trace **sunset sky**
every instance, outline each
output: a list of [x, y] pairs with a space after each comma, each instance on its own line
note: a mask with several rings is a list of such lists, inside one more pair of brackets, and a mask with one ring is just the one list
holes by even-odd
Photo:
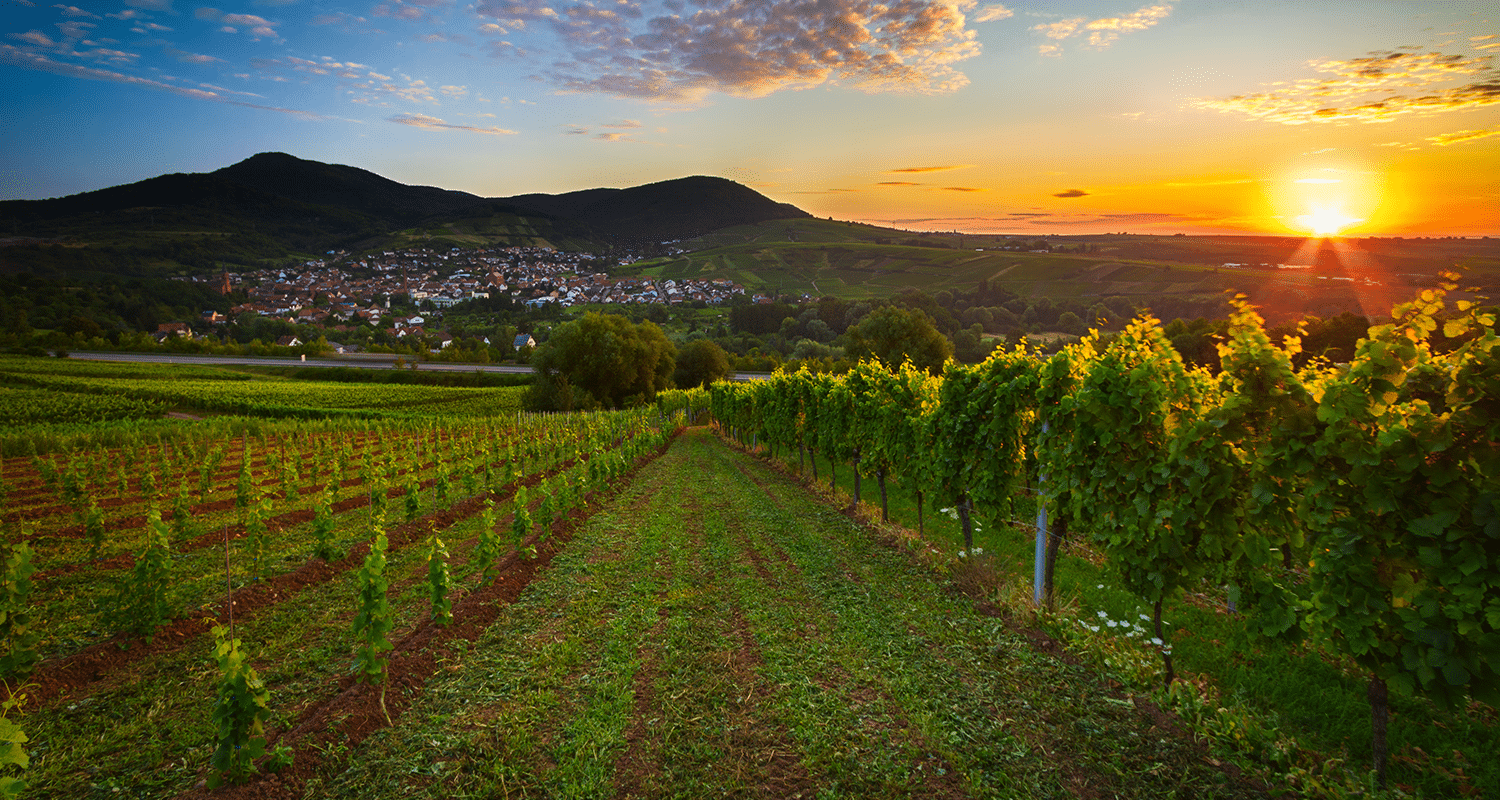
[[174, 172], [207, 172], [267, 150], [367, 169], [398, 181], [495, 196], [629, 186], [697, 174], [724, 176], [820, 216], [924, 230], [1033, 233], [1184, 232], [1304, 233], [1317, 220], [1350, 234], [1500, 235], [1500, 13], [1493, 0], [1423, 2], [982, 2], [951, 0], [257, 0], [208, 4], [197, 0], [0, 0], [0, 74], [5, 96], [0, 153], [0, 199], [57, 197]]

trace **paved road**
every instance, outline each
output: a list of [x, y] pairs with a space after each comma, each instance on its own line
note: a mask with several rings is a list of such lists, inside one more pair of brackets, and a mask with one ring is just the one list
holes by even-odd
[[[350, 356], [331, 358], [308, 358], [304, 360], [288, 358], [219, 356], [155, 353], [79, 351], [69, 353], [70, 358], [90, 360], [239, 366], [280, 366], [350, 367], [372, 369], [395, 369], [396, 356]], [[423, 361], [417, 369], [422, 371], [516, 373], [529, 374], [533, 371], [528, 365], [464, 364]]]
[[[183, 354], [94, 351], [70, 351], [69, 358], [88, 360], [242, 366], [281, 366], [348, 367], [370, 369], [394, 369], [397, 356], [377, 355], [308, 358], [304, 360], [288, 358], [191, 355]], [[421, 361], [418, 371], [529, 374], [534, 370], [528, 365], [446, 363]], [[771, 373], [746, 372], [735, 374], [734, 379], [740, 381], [767, 379]]]

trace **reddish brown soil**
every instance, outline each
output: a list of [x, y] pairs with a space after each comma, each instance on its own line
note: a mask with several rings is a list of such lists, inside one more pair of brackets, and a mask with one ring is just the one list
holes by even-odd
[[[43, 663], [28, 681], [28, 707], [40, 707], [121, 672], [123, 667], [161, 653], [176, 651], [192, 638], [207, 632], [221, 617], [227, 619], [221, 602], [211, 618], [179, 618], [159, 628], [150, 642], [134, 637], [118, 636], [89, 646], [69, 656]], [[368, 542], [355, 545], [343, 559], [330, 563], [312, 558], [296, 570], [239, 589], [229, 598], [236, 615], [243, 616], [289, 599], [309, 587], [317, 585], [361, 564], [369, 548]], [[425, 538], [434, 525], [441, 530], [481, 512], [486, 497], [502, 500], [512, 496], [518, 487], [533, 487], [574, 463], [569, 460], [545, 474], [533, 474], [496, 492], [475, 496], [446, 509], [393, 528], [387, 534], [391, 553]], [[213, 546], [224, 543], [225, 528], [192, 539], [190, 549]], [[281, 525], [297, 524], [311, 519], [312, 511], [300, 510], [276, 517]], [[52, 575], [98, 566], [84, 563], [47, 572]], [[368, 504], [368, 497], [358, 497], [345, 500], [348, 509]], [[243, 526], [232, 526], [231, 539], [243, 534]], [[8, 690], [0, 685], [0, 700], [8, 696]], [[126, 565], [130, 564], [122, 556], [115, 559]]]
[[[501, 578], [465, 596], [454, 608], [454, 624], [443, 628], [426, 621], [399, 643], [391, 655], [383, 708], [380, 688], [355, 682], [352, 677], [341, 680], [341, 693], [305, 709], [293, 727], [284, 733], [268, 732], [271, 746], [289, 746], [296, 756], [291, 767], [276, 775], [263, 774], [245, 785], [210, 792], [201, 784], [183, 797], [237, 800], [244, 798], [301, 798], [307, 780], [317, 774], [326, 762], [324, 754], [338, 747], [353, 748], [380, 728], [399, 718], [410, 706], [439, 665], [449, 643], [459, 640], [475, 641], [499, 615], [501, 608], [516, 599], [572, 538], [574, 530], [590, 515], [577, 511], [555, 525], [551, 540], [537, 544], [537, 559], [527, 560], [510, 555], [501, 563]], [[632, 472], [664, 451], [669, 444], [636, 461]], [[603, 499], [590, 494], [590, 500]]]

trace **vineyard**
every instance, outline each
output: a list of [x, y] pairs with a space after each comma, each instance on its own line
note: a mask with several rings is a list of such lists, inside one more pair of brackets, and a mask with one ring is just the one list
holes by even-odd
[[225, 368], [188, 365], [96, 362], [10, 357], [0, 357], [0, 396], [8, 400], [0, 416], [7, 430], [0, 438], [0, 453], [11, 456], [55, 448], [68, 449], [73, 441], [95, 442], [93, 424], [105, 438], [121, 440], [117, 421], [143, 422], [139, 435], [150, 435], [158, 428], [170, 435], [171, 427], [150, 425], [170, 412], [191, 417], [227, 415], [255, 419], [421, 419], [433, 417], [487, 417], [520, 412], [525, 387], [477, 388], [398, 385], [370, 385], [325, 381], [304, 381], [251, 375]]
[[[432, 647], [474, 634], [556, 554], [570, 526], [622, 475], [665, 445], [675, 425], [664, 407], [640, 412], [560, 417], [494, 416], [468, 422], [343, 420], [265, 424], [254, 434], [221, 439], [210, 426], [200, 435], [160, 441], [137, 438], [124, 447], [5, 459], [2, 473], [9, 554], [0, 595], [0, 632], [12, 721], [21, 720], [29, 740], [28, 796], [79, 797], [126, 787], [147, 797], [189, 789], [200, 778], [216, 737], [203, 712], [217, 695], [246, 747], [296, 720], [284, 711], [296, 707], [324, 729], [282, 731], [276, 752], [315, 764], [301, 749], [335, 732], [324, 720], [334, 716], [356, 742], [383, 715], [399, 713], [407, 690], [433, 673]], [[359, 683], [347, 676], [350, 617], [356, 610], [367, 622]], [[241, 653], [242, 642], [288, 656], [260, 679]], [[235, 779], [252, 765], [214, 757], [215, 774]], [[202, 725], [161, 726], [181, 717], [204, 720]], [[275, 686], [275, 707], [256, 696]], [[206, 647], [217, 652], [221, 669], [211, 669]]]
[[[1350, 364], [1291, 368], [1297, 342], [1271, 343], [1251, 307], [1239, 306], [1216, 373], [1186, 369], [1150, 317], [1107, 339], [1087, 338], [1046, 360], [1018, 349], [935, 375], [866, 363], [842, 377], [800, 373], [659, 396], [654, 406], [600, 414], [526, 415], [497, 390], [266, 381], [213, 369], [0, 359], [0, 387], [18, 420], [0, 437], [0, 526], [6, 543], [0, 581], [0, 797], [802, 797], [1495, 796], [1500, 790], [1496, 704], [1500, 643], [1500, 523], [1496, 523], [1499, 350], [1491, 317], [1430, 292], [1372, 331]], [[160, 419], [188, 408], [202, 419]]]
[[[976, 550], [974, 531], [980, 524], [1034, 532], [1037, 600], [1051, 595], [1059, 547], [1072, 541], [1108, 566], [1102, 575], [1146, 612], [1123, 627], [1142, 635], [1160, 657], [1159, 682], [1171, 692], [1176, 668], [1168, 607], [1188, 596], [1234, 613], [1251, 650], [1302, 647], [1364, 681], [1369, 707], [1364, 760], [1372, 750], [1377, 782], [1384, 782], [1391, 744], [1403, 745], [1401, 766], [1440, 757], [1388, 738], [1392, 698], [1428, 719], [1467, 719], [1480, 750], [1453, 754], [1446, 791], [1497, 788], [1493, 706], [1500, 697], [1500, 453], [1500, 356], [1493, 318], [1465, 302], [1446, 310], [1442, 292], [1426, 291], [1416, 302], [1394, 308], [1392, 323], [1372, 329], [1350, 364], [1291, 368], [1298, 342], [1272, 343], [1253, 309], [1239, 301], [1218, 374], [1186, 368], [1153, 318], [1143, 317], [1106, 341], [1091, 336], [1044, 361], [1018, 348], [971, 368], [949, 362], [941, 377], [864, 363], [844, 377], [784, 373], [760, 384], [714, 386], [713, 415], [739, 443], [816, 474], [821, 462], [831, 486], [843, 467], [853, 497], [887, 507], [890, 482], [915, 500], [916, 526], [939, 507], [959, 520], [961, 553], [1027, 550], [1026, 532]], [[1430, 335], [1440, 327], [1452, 348], [1438, 351]], [[1036, 525], [1017, 524], [1022, 511], [1040, 514]]]

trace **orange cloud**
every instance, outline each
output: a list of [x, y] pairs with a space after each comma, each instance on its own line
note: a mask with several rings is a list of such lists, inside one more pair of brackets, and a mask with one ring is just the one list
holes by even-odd
[[605, 8], [586, 1], [552, 7], [541, 0], [481, 0], [473, 6], [476, 13], [510, 30], [544, 20], [571, 52], [572, 60], [558, 61], [544, 76], [563, 91], [606, 94], [662, 102], [699, 102], [713, 92], [749, 98], [836, 82], [868, 92], [948, 93], [968, 85], [968, 78], [952, 66], [981, 52], [976, 33], [967, 27], [964, 11], [974, 8], [973, 0], [904, 0], [898, 4], [871, 0], [770, 0], [751, 3], [740, 0], [675, 8], [680, 12], [646, 19], [638, 3], [626, 1]]
[[[1481, 107], [1500, 103], [1500, 83], [1490, 73], [1491, 56], [1469, 57], [1432, 52], [1411, 52], [1394, 50], [1365, 57], [1339, 61], [1328, 60], [1308, 62], [1314, 70], [1336, 76], [1323, 79], [1305, 79], [1279, 84], [1271, 91], [1221, 98], [1192, 99], [1188, 106], [1236, 114], [1289, 125], [1323, 122], [1385, 122], [1405, 114], [1430, 114]], [[1479, 76], [1478, 80], [1444, 89], [1428, 89], [1442, 83]]]
[[922, 173], [960, 169], [968, 167], [973, 165], [944, 165], [940, 166], [931, 166], [902, 168], [889, 170], [886, 172], [895, 173]]
[[400, 114], [387, 118], [387, 121], [419, 128], [433, 130], [451, 129], [456, 130], [461, 130], [490, 135], [515, 135], [517, 131], [507, 130], [492, 126], [485, 128], [453, 124], [448, 123], [438, 118], [420, 114]]
[[[1173, 7], [1169, 4], [1159, 4], [1140, 8], [1136, 11], [1121, 17], [1102, 18], [1088, 21], [1083, 16], [1032, 26], [1034, 30], [1057, 43], [1086, 32], [1088, 33], [1087, 46], [1097, 49], [1105, 49], [1118, 40], [1122, 33], [1141, 31], [1154, 26], [1171, 14]], [[1054, 43], [1038, 45], [1039, 53], [1045, 56], [1052, 56], [1061, 54], [1061, 45]]]
[[1427, 137], [1428, 141], [1440, 146], [1444, 146], [1477, 140], [1493, 136], [1500, 135], [1500, 129], [1491, 129], [1487, 130], [1467, 130]]

